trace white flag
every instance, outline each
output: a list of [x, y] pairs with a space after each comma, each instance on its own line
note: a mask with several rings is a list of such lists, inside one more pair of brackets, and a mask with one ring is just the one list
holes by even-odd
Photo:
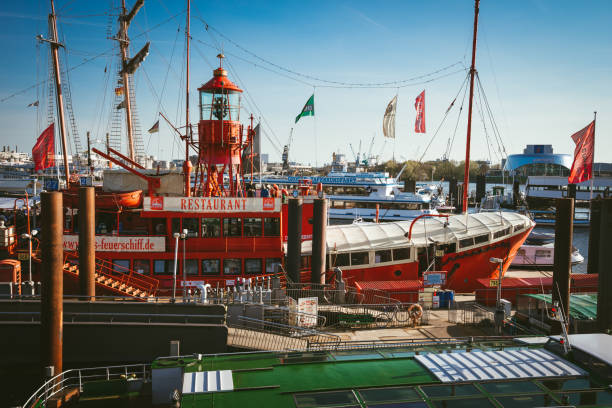
[[383, 133], [385, 137], [391, 138], [395, 138], [395, 119], [397, 103], [397, 94], [389, 103], [386, 109], [383, 120]]

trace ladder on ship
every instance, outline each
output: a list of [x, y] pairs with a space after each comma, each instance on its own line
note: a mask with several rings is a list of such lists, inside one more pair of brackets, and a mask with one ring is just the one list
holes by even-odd
[[[96, 289], [100, 289], [105, 292], [116, 294], [120, 296], [132, 297], [145, 301], [150, 297], [154, 297], [159, 287], [159, 281], [149, 276], [143, 275], [124, 267], [114, 264], [110, 261], [96, 257], [96, 263], [94, 275], [95, 277]], [[74, 253], [66, 251], [64, 261], [64, 273], [74, 278], [78, 279], [79, 271], [78, 265], [74, 262], [79, 257]]]
[[[110, 261], [96, 257], [95, 261], [96, 263], [94, 275], [95, 277], [96, 290], [106, 294], [110, 293], [117, 296], [126, 297], [131, 297], [139, 300], [146, 301], [151, 297], [155, 297], [159, 288], [159, 280], [136, 272], [127, 268], [115, 265]], [[64, 275], [74, 280], [78, 280], [79, 276], [78, 259], [78, 254], [71, 252], [65, 252], [64, 257], [63, 269]], [[38, 263], [42, 263], [38, 251], [34, 251], [32, 259]]]

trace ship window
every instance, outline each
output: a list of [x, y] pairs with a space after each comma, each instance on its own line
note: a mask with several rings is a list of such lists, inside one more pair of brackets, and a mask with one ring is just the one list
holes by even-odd
[[337, 406], [347, 406], [345, 405], [359, 406], [356, 398], [354, 394], [351, 390], [347, 390], [343, 391], [324, 392], [303, 394], [294, 394], [296, 406], [299, 408], [314, 407]]
[[417, 400], [421, 401], [421, 397], [417, 392], [414, 387], [393, 387], [391, 388], [378, 388], [359, 390], [359, 393], [367, 404], [373, 403]]
[[219, 274], [220, 270], [220, 260], [218, 259], [205, 259], [203, 260], [202, 261], [202, 274], [205, 275], [215, 275]]
[[201, 222], [202, 222], [201, 226], [202, 230], [202, 237], [207, 238], [217, 238], [221, 236], [221, 220], [218, 218], [202, 218]]
[[266, 261], [266, 267], [265, 272], [268, 273], [276, 273], [277, 269], [277, 265], [281, 265], [281, 259], [279, 258], [267, 258]]
[[350, 266], [350, 261], [349, 254], [347, 253], [337, 253], [335, 257], [335, 261], [334, 266], [339, 266], [337, 267], [346, 266]]
[[224, 259], [224, 268], [223, 270], [225, 275], [240, 275], [242, 272], [241, 263], [241, 259], [239, 258], [226, 258], [228, 259]]
[[176, 233], [182, 233], [181, 227], [180, 224], [180, 218], [173, 218], [171, 222], [171, 230], [173, 234]]
[[245, 274], [261, 274], [262, 272], [262, 260], [258, 258], [254, 259], [245, 259]]
[[522, 224], [518, 224], [520, 225], [515, 225], [514, 228], [514, 232], [521, 231], [524, 227], [524, 225]]
[[244, 218], [244, 235], [247, 237], [258, 237], [262, 235], [262, 218]]
[[489, 407], [495, 407], [487, 398], [480, 397], [478, 398], [449, 399], [447, 400], [437, 401], [433, 402], [433, 406], [437, 408], [467, 408], [478, 407], [482, 408]]
[[150, 274], [150, 260], [148, 259], [135, 259], [133, 263], [133, 268], [135, 272], [146, 275]]
[[225, 237], [241, 237], [242, 218], [223, 218], [223, 233]]
[[393, 260], [395, 261], [409, 259], [411, 258], [410, 249], [410, 248], [405, 247], [407, 248], [402, 248], [394, 249], [393, 252]]
[[474, 239], [475, 244], [478, 244], [486, 242], [489, 240], [489, 235], [487, 234], [483, 234], [485, 235], [476, 236]]
[[385, 250], [381, 251], [376, 251], [375, 254], [375, 263], [379, 263], [388, 262], [392, 261], [391, 250]]
[[463, 248], [468, 247], [474, 245], [474, 239], [472, 238], [467, 238], [459, 241], [459, 248]]
[[364, 265], [369, 264], [369, 253], [367, 252], [355, 252], [350, 254], [351, 260], [351, 265]]
[[115, 213], [106, 213], [100, 212], [96, 214], [96, 234], [110, 234], [116, 230], [116, 223], [117, 219]]
[[538, 257], [543, 257], [547, 258], [551, 257], [551, 251], [549, 250], [536, 250], [535, 252], [535, 256]]
[[167, 231], [166, 223], [166, 219], [162, 218], [154, 218], [150, 220], [152, 221], [151, 222], [153, 234], [158, 235], [166, 235]]
[[479, 395], [480, 393], [473, 384], [444, 384], [446, 385], [423, 386], [420, 388], [430, 397], [441, 397], [460, 396], [475, 395]]
[[183, 229], [187, 229], [188, 230], [187, 235], [188, 238], [198, 237], [199, 233], [199, 219], [195, 218], [183, 218], [182, 223]]
[[123, 273], [129, 273], [130, 261], [128, 260], [113, 260], [113, 270], [114, 272]]
[[174, 266], [173, 260], [161, 260], [157, 259], [159, 260], [154, 260], [154, 274], [159, 275], [164, 275], [173, 274], [173, 270]]
[[194, 259], [186, 259], [184, 264], [185, 272], [188, 275], [197, 275], [199, 274], [198, 267], [198, 260]]
[[264, 221], [264, 236], [280, 236], [280, 218], [265, 218]]

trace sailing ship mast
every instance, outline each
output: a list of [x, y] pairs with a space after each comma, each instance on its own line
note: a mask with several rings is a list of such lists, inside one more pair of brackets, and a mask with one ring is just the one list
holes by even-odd
[[[139, 10], [144, 5], [144, 0], [138, 0], [134, 5], [131, 11], [127, 15], [125, 0], [122, 0], [122, 12], [119, 18], [119, 33], [115, 39], [119, 42], [121, 54], [122, 66], [120, 73], [123, 85], [124, 98], [124, 102], [123, 106], [126, 114], [126, 120], [129, 158], [133, 161], [136, 159], [135, 154], [133, 132], [132, 111], [130, 93], [130, 80], [129, 76], [130, 72], [127, 68], [129, 64], [129, 47], [130, 41], [127, 32], [131, 21]], [[148, 42], [147, 44], [147, 54], [148, 52]]]
[[64, 46], [59, 42], [57, 29], [56, 18], [53, 0], [51, 0], [51, 14], [49, 14], [49, 23], [51, 38], [48, 40], [44, 39], [41, 34], [38, 37], [39, 41], [44, 41], [49, 43], [51, 48], [52, 60], [55, 80], [58, 117], [60, 128], [62, 150], [65, 173], [66, 181], [66, 186], [68, 187], [70, 176], [70, 172], [68, 162], [66, 128], [64, 113], [64, 100], [63, 96], [59, 63], [59, 48]]
[[473, 105], [474, 78], [476, 71], [475, 66], [475, 62], [477, 38], [478, 23], [479, 5], [479, 0], [475, 0], [475, 12], [474, 21], [473, 38], [472, 55], [470, 71], [470, 81], [469, 102], [468, 115], [467, 130], [466, 153], [464, 172], [464, 180], [462, 192], [462, 212], [467, 214], [468, 202], [469, 176], [470, 162], [471, 125]]

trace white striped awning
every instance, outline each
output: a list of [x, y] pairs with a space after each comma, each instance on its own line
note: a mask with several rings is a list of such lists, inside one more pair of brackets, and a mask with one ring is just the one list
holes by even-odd
[[585, 371], [546, 350], [540, 349], [522, 349], [520, 350], [504, 350], [498, 351], [454, 353], [426, 354], [417, 355], [415, 358], [436, 376], [441, 382], [459, 382], [513, 379], [574, 376], [586, 375]]
[[234, 390], [232, 374], [232, 370], [221, 370], [219, 371], [214, 371], [196, 372], [184, 373], [183, 379], [182, 395], [201, 393], [232, 391]]

